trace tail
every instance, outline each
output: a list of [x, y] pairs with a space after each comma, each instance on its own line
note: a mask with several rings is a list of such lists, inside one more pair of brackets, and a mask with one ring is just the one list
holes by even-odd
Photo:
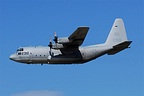
[[126, 48], [128, 48], [128, 47], [132, 41], [128, 41], [125, 28], [123, 20], [121, 18], [117, 18], [114, 23], [111, 30], [105, 43], [106, 46], [111, 46], [114, 48], [107, 54], [114, 54]]
[[127, 37], [124, 24], [122, 19], [118, 18], [119, 19], [116, 19], [113, 25], [109, 35], [106, 41], [106, 44], [111, 45], [111, 46], [114, 45], [118, 44], [122, 42], [127, 41]]

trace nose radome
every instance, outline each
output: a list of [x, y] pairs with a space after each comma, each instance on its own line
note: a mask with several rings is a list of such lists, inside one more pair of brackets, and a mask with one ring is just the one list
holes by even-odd
[[10, 57], [10, 60], [15, 60], [16, 57], [15, 54], [11, 54], [13, 55], [10, 55], [9, 59]]

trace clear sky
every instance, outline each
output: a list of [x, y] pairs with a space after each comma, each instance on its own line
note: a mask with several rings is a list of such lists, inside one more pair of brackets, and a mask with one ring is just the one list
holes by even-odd
[[[144, 14], [144, 4], [143, 0], [0, 0], [0, 96], [144, 96], [144, 53]], [[82, 46], [101, 43], [105, 42], [115, 18], [121, 18], [124, 20], [128, 37], [128, 39], [133, 41], [130, 48], [123, 51], [113, 56], [105, 55], [101, 57], [89, 62], [82, 65], [31, 65], [23, 64], [15, 62], [9, 60], [9, 56], [16, 51], [17, 48], [24, 46], [47, 46], [51, 37], [53, 37], [55, 31], [59, 37], [68, 36], [79, 26], [89, 26], [90, 28], [89, 32]]]

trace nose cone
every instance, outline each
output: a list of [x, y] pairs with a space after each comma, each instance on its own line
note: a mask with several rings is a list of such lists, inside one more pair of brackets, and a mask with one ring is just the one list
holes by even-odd
[[16, 54], [12, 54], [12, 56], [11, 54], [9, 58], [11, 59], [9, 60], [14, 60], [14, 62], [17, 58]]

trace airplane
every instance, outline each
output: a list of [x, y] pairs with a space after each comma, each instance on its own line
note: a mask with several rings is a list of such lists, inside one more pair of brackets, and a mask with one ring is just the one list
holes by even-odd
[[106, 43], [92, 45], [88, 46], [81, 47], [82, 44], [88, 32], [89, 29], [90, 28], [85, 26], [79, 27], [68, 37], [58, 38], [59, 37], [55, 34], [53, 41], [56, 42], [53, 44], [51, 40], [48, 46], [25, 47], [21, 47], [17, 49], [16, 53], [12, 54], [9, 58], [14, 61], [22, 63], [31, 64], [73, 64], [82, 64], [95, 59], [101, 56], [106, 54], [111, 55], [113, 55], [127, 48], [131, 48], [128, 46], [130, 45], [132, 41], [129, 41], [127, 38], [126, 32], [123, 20], [120, 18], [116, 18], [111, 29], [109, 34], [105, 42]]

